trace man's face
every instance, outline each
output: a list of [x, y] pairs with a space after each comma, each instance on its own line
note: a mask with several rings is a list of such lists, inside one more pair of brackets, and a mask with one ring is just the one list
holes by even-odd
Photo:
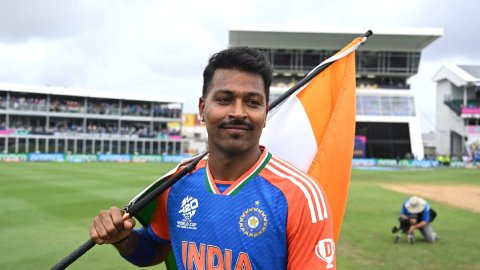
[[260, 136], [266, 120], [267, 112], [267, 106], [263, 80], [261, 76], [257, 74], [245, 72], [233, 69], [217, 69], [207, 89], [207, 93], [205, 98], [200, 98], [199, 105], [200, 114], [204, 117], [208, 135], [208, 143], [210, 151], [217, 150], [229, 155], [233, 155], [250, 150], [258, 149]]

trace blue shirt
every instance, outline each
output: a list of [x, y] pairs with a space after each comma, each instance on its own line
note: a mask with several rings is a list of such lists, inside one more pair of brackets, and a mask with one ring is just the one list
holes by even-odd
[[406, 202], [407, 204], [408, 200], [409, 199], [405, 200], [402, 207], [401, 214], [408, 216], [406, 217], [411, 217], [415, 215], [417, 216], [417, 222], [424, 221], [428, 223], [430, 222], [430, 206], [428, 202], [427, 201], [424, 209], [422, 212], [415, 214], [410, 213], [407, 209], [406, 206]]

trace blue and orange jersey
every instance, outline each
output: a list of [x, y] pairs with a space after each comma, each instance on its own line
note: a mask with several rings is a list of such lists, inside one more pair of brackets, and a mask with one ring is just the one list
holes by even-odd
[[325, 193], [316, 181], [290, 164], [273, 156], [262, 146], [262, 155], [253, 167], [235, 181], [223, 181], [219, 179], [213, 179], [208, 167], [208, 156], [198, 163], [194, 171], [187, 175], [172, 186], [159, 198], [157, 208], [149, 226], [149, 231], [153, 238], [162, 243], [169, 241], [172, 246], [178, 269], [298, 269], [335, 269], [335, 247], [333, 236], [331, 213]]

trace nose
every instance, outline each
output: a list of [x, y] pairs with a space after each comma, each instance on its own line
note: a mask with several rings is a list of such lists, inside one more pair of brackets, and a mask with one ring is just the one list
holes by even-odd
[[245, 107], [242, 101], [240, 100], [236, 100], [232, 105], [232, 109], [229, 115], [231, 119], [232, 118], [236, 118], [245, 119], [247, 116], [245, 111]]

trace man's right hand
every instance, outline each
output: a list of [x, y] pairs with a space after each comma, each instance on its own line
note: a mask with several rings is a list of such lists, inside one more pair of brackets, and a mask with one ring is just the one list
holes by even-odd
[[135, 226], [135, 219], [130, 218], [129, 214], [123, 212], [124, 211], [117, 207], [112, 207], [108, 210], [104, 210], [100, 211], [99, 215], [95, 217], [93, 222], [90, 226], [90, 236], [93, 242], [100, 245], [105, 244], [114, 244], [120, 241], [125, 239], [131, 232]]

